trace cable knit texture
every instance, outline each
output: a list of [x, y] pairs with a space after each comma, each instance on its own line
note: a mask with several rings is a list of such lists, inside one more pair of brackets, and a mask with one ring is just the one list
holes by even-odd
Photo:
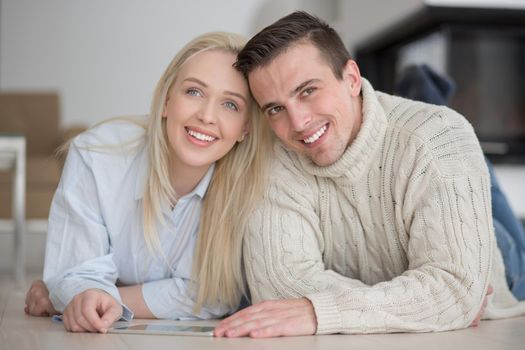
[[496, 318], [524, 314], [525, 307], [514, 299], [506, 287], [501, 256], [496, 244], [492, 226], [489, 176], [478, 141], [470, 124], [459, 114], [445, 107], [421, 103], [377, 92], [363, 79], [363, 123], [356, 138], [338, 161], [327, 167], [316, 166], [308, 158], [286, 150], [282, 144], [276, 143], [276, 159], [266, 197], [252, 217], [244, 245], [246, 271], [253, 302], [268, 299], [306, 297], [313, 303], [317, 319], [317, 333], [358, 333], [443, 331], [468, 327], [482, 306], [489, 280], [495, 290], [485, 316]]

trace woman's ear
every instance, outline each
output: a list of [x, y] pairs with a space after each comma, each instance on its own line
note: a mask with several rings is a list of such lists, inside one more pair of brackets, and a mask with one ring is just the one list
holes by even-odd
[[239, 142], [240, 142], [244, 141], [245, 137], [245, 136], [249, 134], [249, 122], [246, 122], [241, 135], [237, 140]]
[[166, 97], [166, 100], [164, 104], [162, 114], [162, 118], [166, 118], [167, 116], [167, 106], [169, 99], [169, 97]]

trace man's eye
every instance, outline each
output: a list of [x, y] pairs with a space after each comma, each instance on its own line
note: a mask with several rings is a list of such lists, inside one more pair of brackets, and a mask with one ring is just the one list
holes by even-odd
[[267, 110], [267, 114], [270, 116], [273, 116], [277, 114], [283, 110], [285, 108], [282, 106], [276, 106], [272, 107]]
[[227, 108], [234, 111], [238, 111], [239, 110], [238, 106], [234, 103], [230, 101], [227, 102], [226, 103], [225, 101], [224, 106]]
[[198, 97], [202, 96], [201, 92], [197, 89], [194, 88], [190, 88], [186, 90], [186, 94], [191, 95], [189, 96], [194, 96]]
[[309, 87], [304, 90], [303, 91], [301, 95], [304, 97], [311, 95], [316, 89], [315, 87]]

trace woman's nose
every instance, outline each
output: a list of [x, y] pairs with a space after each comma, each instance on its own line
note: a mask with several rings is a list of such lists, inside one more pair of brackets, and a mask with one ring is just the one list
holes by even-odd
[[213, 101], [206, 101], [201, 107], [201, 108], [198, 113], [198, 119], [204, 123], [205, 124], [211, 124], [215, 123], [216, 119], [216, 111], [212, 102]]

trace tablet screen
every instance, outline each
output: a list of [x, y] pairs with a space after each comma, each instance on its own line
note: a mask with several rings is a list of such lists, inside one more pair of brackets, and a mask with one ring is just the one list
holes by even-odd
[[108, 330], [109, 333], [124, 333], [147, 334], [176, 335], [183, 335], [206, 336], [213, 336], [214, 327], [206, 326], [185, 326], [166, 324], [160, 324], [152, 323], [150, 324], [118, 325]]

